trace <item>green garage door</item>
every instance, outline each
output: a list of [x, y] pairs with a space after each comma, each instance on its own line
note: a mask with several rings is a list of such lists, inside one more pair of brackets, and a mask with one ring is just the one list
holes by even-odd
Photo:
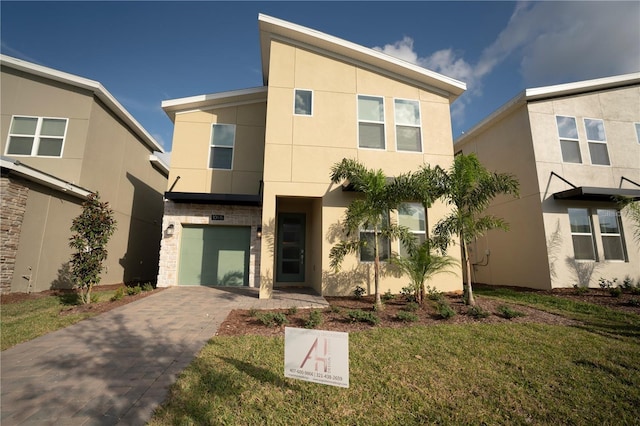
[[182, 230], [179, 275], [179, 285], [232, 286], [247, 286], [249, 275], [249, 260], [251, 227], [213, 226], [185, 226]]

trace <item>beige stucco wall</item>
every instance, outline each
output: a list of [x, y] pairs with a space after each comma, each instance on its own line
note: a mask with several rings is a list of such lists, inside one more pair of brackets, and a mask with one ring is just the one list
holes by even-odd
[[[117, 229], [108, 246], [109, 253], [101, 283], [109, 284], [133, 281], [155, 281], [157, 275], [163, 205], [162, 196], [167, 184], [167, 177], [148, 161], [152, 150], [96, 98], [90, 93], [45, 79], [32, 77], [3, 68], [2, 81], [2, 128], [1, 135], [3, 156], [12, 115], [69, 118], [62, 158], [10, 157], [39, 170], [92, 191], [99, 192], [102, 200], [109, 202], [117, 221]], [[32, 277], [32, 291], [48, 290], [54, 284], [60, 286], [68, 284], [68, 279], [60, 276], [72, 254], [68, 246], [71, 222], [80, 212], [81, 200], [71, 198], [61, 192], [34, 185], [34, 189], [30, 192], [22, 230], [11, 291], [25, 291], [23, 275]]]
[[[502, 217], [511, 224], [510, 232], [490, 231], [486, 238], [479, 239], [475, 251], [475, 261], [481, 264], [486, 263], [485, 250], [490, 249], [489, 265], [475, 267], [475, 278], [478, 282], [539, 288], [570, 287], [576, 284], [597, 286], [599, 277], [624, 279], [625, 274], [640, 279], [640, 245], [632, 239], [633, 225], [623, 214], [622, 219], [628, 258], [627, 262], [613, 261], [575, 262], [567, 208], [580, 207], [591, 209], [597, 251], [602, 259], [603, 249], [596, 214], [598, 208], [615, 208], [615, 204], [578, 201], [557, 201], [552, 194], [572, 188], [560, 179], [551, 175], [552, 171], [577, 186], [638, 188], [628, 182], [621, 181], [622, 176], [640, 183], [640, 148], [635, 131], [634, 123], [640, 122], [640, 89], [636, 87], [619, 89], [520, 104], [463, 140], [455, 148], [466, 153], [475, 152], [487, 169], [515, 174], [521, 185], [521, 197], [512, 202], [503, 197], [495, 200], [488, 212]], [[583, 164], [563, 163], [556, 123], [556, 115], [575, 116]], [[611, 166], [591, 165], [583, 118], [603, 119]]]
[[[176, 113], [175, 120], [170, 176], [167, 183], [170, 187], [179, 175], [180, 178], [172, 190], [176, 192], [191, 192], [237, 194], [258, 194], [263, 173], [265, 121], [266, 107], [265, 101], [240, 105]], [[236, 125], [236, 136], [234, 148], [232, 170], [216, 170], [208, 168], [212, 126], [215, 123]]]
[[[453, 157], [448, 99], [429, 91], [376, 73], [370, 70], [315, 52], [272, 40], [265, 139], [263, 229], [276, 222], [278, 197], [308, 197], [313, 212], [308, 235], [324, 237], [307, 244], [307, 250], [312, 250], [311, 273], [307, 274], [307, 285], [317, 288], [321, 285], [324, 295], [351, 293], [356, 285], [361, 285], [373, 292], [372, 265], [358, 262], [356, 256], [349, 256], [342, 265], [342, 271], [338, 276], [329, 269], [329, 251], [337, 240], [335, 229], [353, 195], [343, 193], [338, 185], [330, 185], [330, 167], [344, 158], [355, 158], [369, 168], [382, 168], [389, 177], [417, 169], [426, 162], [449, 167]], [[359, 149], [357, 137], [357, 94], [380, 96], [384, 97], [386, 150]], [[411, 99], [420, 101], [423, 143], [423, 153], [396, 152], [393, 98]], [[266, 238], [262, 238], [261, 297], [268, 297], [274, 280], [275, 260]], [[293, 115], [293, 98], [295, 88], [313, 90], [313, 116]], [[460, 273], [439, 275], [436, 284], [441, 291], [461, 290], [461, 277]], [[396, 293], [407, 284], [407, 279], [385, 276], [381, 285], [383, 291], [389, 289]], [[442, 216], [445, 209], [441, 205], [427, 212], [430, 227]], [[458, 249], [454, 248], [450, 253], [458, 257]]]

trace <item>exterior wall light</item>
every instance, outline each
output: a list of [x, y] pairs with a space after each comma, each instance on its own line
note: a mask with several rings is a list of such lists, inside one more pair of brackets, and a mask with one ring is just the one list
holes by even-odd
[[167, 228], [166, 231], [166, 235], [168, 236], [172, 236], [174, 234], [175, 226], [174, 228], [174, 223], [170, 223]]
[[256, 235], [257, 239], [261, 239], [262, 237], [262, 226], [258, 226], [257, 229]]

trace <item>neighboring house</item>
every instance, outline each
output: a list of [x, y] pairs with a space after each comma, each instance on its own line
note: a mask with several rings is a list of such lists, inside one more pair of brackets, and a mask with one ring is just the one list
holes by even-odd
[[456, 152], [475, 153], [489, 170], [512, 173], [519, 179], [521, 187], [520, 199], [497, 198], [489, 210], [511, 224], [510, 232], [494, 231], [477, 241], [474, 256], [474, 278], [477, 282], [545, 289], [574, 286], [597, 286], [599, 278], [623, 280], [625, 276], [640, 280], [640, 241], [632, 237], [636, 225], [619, 212], [619, 207], [614, 201], [615, 196], [628, 196], [640, 201], [640, 73], [525, 90], [457, 140], [455, 146]]
[[[340, 222], [349, 203], [358, 195], [330, 182], [330, 167], [344, 158], [356, 159], [369, 168], [382, 168], [388, 177], [415, 170], [425, 163], [448, 167], [454, 159], [449, 105], [466, 89], [465, 84], [381, 53], [320, 32], [260, 14], [259, 23], [264, 87], [164, 101], [162, 107], [175, 124], [171, 165], [166, 198], [158, 285], [240, 285], [260, 287], [260, 297], [269, 298], [274, 287], [305, 286], [325, 295], [349, 294], [359, 285], [373, 293], [373, 261], [370, 251], [348, 257], [337, 274], [329, 268], [329, 251], [341, 236]], [[439, 203], [426, 212], [418, 203], [399, 217], [396, 213], [390, 218], [410, 227], [420, 238], [450, 209]], [[458, 266], [453, 273], [440, 275], [433, 283], [442, 291], [460, 290], [462, 277]], [[395, 275], [386, 267], [381, 289], [397, 292], [408, 284], [408, 278]], [[399, 251], [398, 242], [392, 242], [384, 251]], [[451, 253], [459, 259], [459, 250], [455, 247]]]
[[82, 212], [81, 204], [91, 192], [99, 192], [102, 200], [109, 202], [117, 221], [117, 228], [108, 245], [108, 255], [101, 283], [106, 284], [139, 281], [156, 282], [163, 207], [163, 193], [167, 184], [168, 166], [155, 156], [163, 149], [100, 83], [6, 56], [1, 56], [1, 186], [2, 209], [1, 222], [1, 292], [31, 292], [71, 286], [68, 263], [72, 253], [69, 243], [71, 221]]

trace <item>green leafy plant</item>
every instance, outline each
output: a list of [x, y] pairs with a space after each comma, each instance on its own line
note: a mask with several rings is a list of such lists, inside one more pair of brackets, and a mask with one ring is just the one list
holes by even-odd
[[396, 295], [392, 294], [390, 289], [389, 288], [382, 296], [382, 300], [385, 301], [389, 301], [395, 299]]
[[469, 315], [477, 319], [488, 318], [486, 317], [490, 316], [490, 312], [487, 311], [477, 305], [471, 305], [467, 311], [467, 315]]
[[418, 315], [413, 312], [409, 312], [402, 310], [401, 310], [397, 312], [396, 317], [399, 320], [405, 322], [417, 322], [419, 319]]
[[601, 277], [598, 281], [601, 289], [606, 290], [616, 287], [617, 277], [612, 280], [608, 280]]
[[414, 302], [408, 302], [403, 308], [403, 310], [410, 312], [416, 312], [419, 308], [420, 305], [418, 303]]
[[136, 295], [142, 292], [142, 289], [139, 284], [135, 286], [128, 286], [126, 289], [127, 296], [128, 295]]
[[288, 320], [285, 314], [280, 312], [268, 312], [264, 313], [261, 313], [256, 316], [264, 325], [269, 326], [281, 326], [288, 323]]
[[154, 285], [149, 282], [147, 282], [143, 284], [142, 289], [143, 291], [147, 292], [155, 290], [154, 289]]
[[341, 312], [341, 308], [339, 306], [335, 305], [330, 305], [328, 308], [329, 311], [333, 313], [339, 313]]
[[507, 319], [510, 319], [524, 316], [527, 315], [520, 311], [515, 310], [507, 305], [499, 305], [497, 308], [498, 313], [503, 317]]
[[298, 311], [298, 307], [294, 306], [287, 308], [287, 315], [295, 315]]
[[79, 289], [81, 302], [85, 304], [91, 303], [91, 293], [93, 286], [99, 284], [103, 267], [103, 263], [106, 259], [108, 254], [106, 247], [110, 238], [116, 230], [116, 222], [113, 211], [110, 207], [108, 202], [101, 202], [98, 193], [91, 193], [83, 204], [81, 214], [73, 219], [71, 228], [72, 234], [69, 241], [69, 245], [74, 251], [70, 260], [71, 274], [74, 280], [74, 286]]
[[124, 297], [125, 293], [125, 288], [123, 287], [118, 287], [113, 295], [110, 300], [112, 301], [116, 301], [121, 299]]
[[628, 300], [627, 303], [629, 306], [640, 307], [640, 299], [636, 298], [632, 298]]
[[250, 308], [248, 312], [248, 315], [251, 317], [256, 317], [258, 315], [259, 311], [258, 309], [254, 308]]
[[353, 293], [355, 298], [356, 297], [358, 299], [362, 298], [366, 292], [366, 290], [362, 287], [358, 285], [354, 290]]
[[403, 287], [401, 290], [400, 294], [409, 302], [416, 302], [415, 289], [413, 286], [409, 285], [410, 286]]
[[588, 287], [579, 286], [578, 284], [574, 284], [573, 288], [574, 288], [576, 294], [581, 295], [588, 293], [589, 289]]
[[609, 292], [612, 297], [618, 297], [623, 293], [622, 288], [618, 287], [613, 287], [609, 289]]
[[373, 312], [365, 311], [357, 309], [359, 310], [349, 310], [347, 314], [350, 319], [355, 322], [365, 322], [373, 325], [377, 325], [380, 321], [378, 316]]
[[309, 313], [309, 317], [305, 323], [305, 328], [309, 329], [313, 329], [318, 327], [322, 322], [322, 315], [320, 311], [318, 310], [313, 310]]
[[440, 301], [436, 303], [436, 312], [439, 314], [441, 318], [446, 319], [450, 318], [456, 315], [456, 313], [446, 301]]

